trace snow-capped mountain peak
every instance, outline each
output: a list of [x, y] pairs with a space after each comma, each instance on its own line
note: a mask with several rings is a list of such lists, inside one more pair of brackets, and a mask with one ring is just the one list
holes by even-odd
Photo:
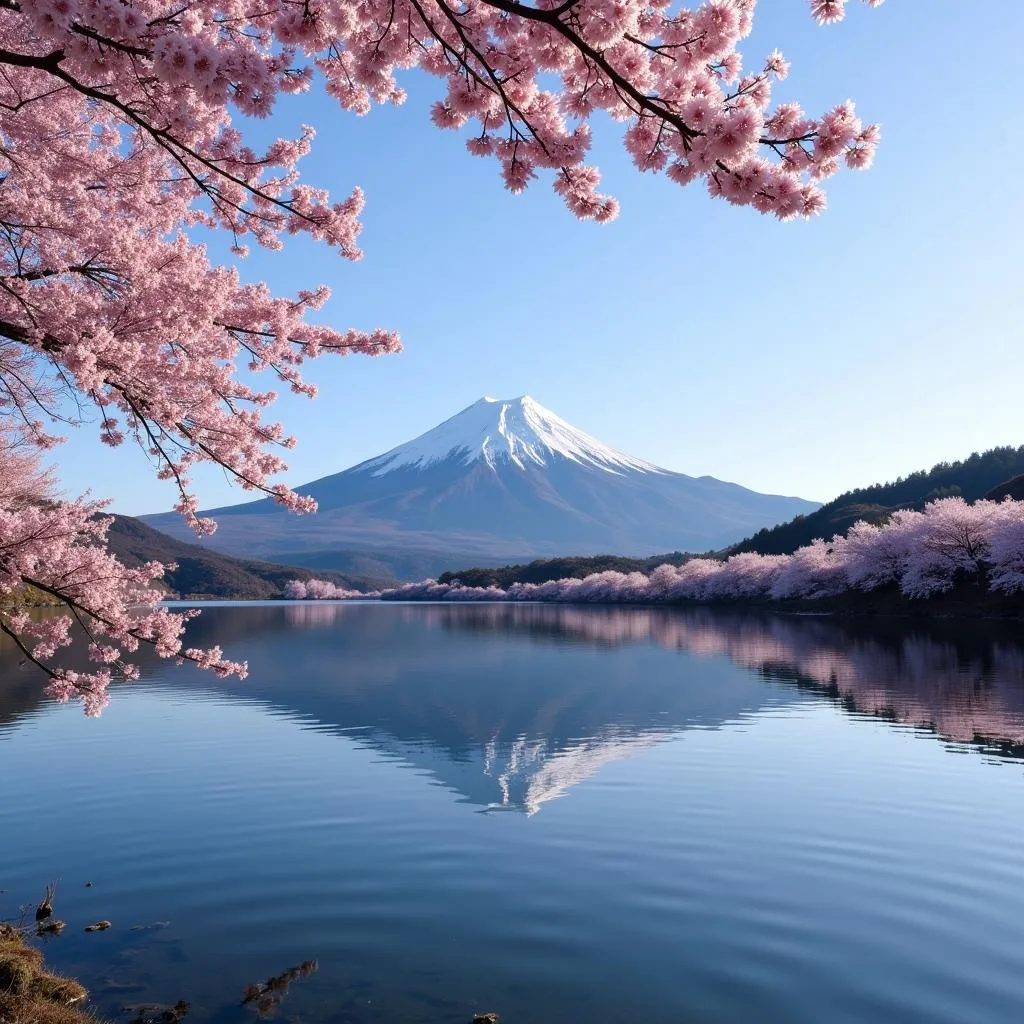
[[[714, 551], [768, 526], [814, 510], [818, 505], [792, 497], [760, 494], [706, 475], [698, 478], [666, 470], [618, 451], [577, 429], [527, 395], [505, 401], [485, 397], [419, 437], [346, 470], [316, 479], [297, 489], [318, 501], [318, 515], [294, 519], [268, 499], [211, 511], [220, 526], [210, 546], [230, 553], [316, 567], [352, 564], [394, 566], [403, 579], [418, 579], [465, 565], [489, 565], [548, 556], [603, 553], [642, 554], [677, 550]], [[174, 513], [148, 519], [150, 524], [188, 540], [188, 526]]]
[[659, 467], [617, 451], [571, 425], [527, 395], [507, 400], [485, 397], [429, 431], [371, 461], [365, 467], [374, 476], [382, 476], [400, 468], [413, 467], [423, 469], [435, 462], [458, 457], [466, 466], [479, 460], [496, 470], [499, 462], [509, 462], [524, 470], [528, 465], [547, 466], [553, 459], [562, 458], [581, 465], [615, 474], [627, 472], [664, 473]]

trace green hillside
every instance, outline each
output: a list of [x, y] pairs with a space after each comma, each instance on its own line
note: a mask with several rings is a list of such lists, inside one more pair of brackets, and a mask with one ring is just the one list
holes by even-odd
[[957, 495], [971, 501], [990, 496], [1022, 493], [1021, 482], [1010, 479], [1024, 475], [1024, 447], [1005, 446], [974, 454], [963, 461], [939, 463], [930, 470], [917, 472], [888, 483], [875, 485], [846, 492], [814, 512], [769, 529], [764, 529], [729, 549], [729, 554], [753, 551], [765, 554], [788, 554], [818, 538], [828, 538], [845, 532], [858, 520], [879, 521], [898, 508], [920, 508], [929, 501], [939, 497]]
[[164, 583], [175, 596], [182, 597], [265, 599], [279, 597], [286, 582], [293, 579], [323, 578], [350, 589], [369, 590], [394, 582], [388, 578], [318, 571], [280, 564], [234, 558], [198, 545], [181, 542], [131, 517], [115, 515], [108, 534], [108, 547], [126, 566], [135, 567], [153, 560], [176, 563], [177, 568], [165, 575]]

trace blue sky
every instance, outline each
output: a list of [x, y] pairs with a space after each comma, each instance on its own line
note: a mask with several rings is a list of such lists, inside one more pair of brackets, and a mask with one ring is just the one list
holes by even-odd
[[[998, 444], [1024, 444], [1021, 303], [1024, 153], [1017, 97], [1024, 5], [1006, 1], [990, 7], [982, 30], [974, 6], [958, 0], [891, 0], [876, 11], [852, 2], [845, 24], [818, 29], [808, 16], [806, 0], [761, 0], [754, 34], [742, 48], [751, 65], [778, 45], [793, 66], [775, 99], [798, 98], [812, 114], [852, 97], [864, 119], [881, 121], [884, 139], [872, 171], [841, 174], [829, 183], [829, 210], [815, 221], [783, 224], [634, 170], [610, 121], [596, 124], [594, 155], [623, 210], [616, 223], [600, 226], [576, 222], [543, 179], [517, 198], [504, 191], [496, 164], [469, 156], [458, 134], [434, 130], [427, 116], [441, 83], [416, 76], [407, 79], [408, 102], [355, 119], [320, 94], [286, 100], [254, 136], [294, 134], [302, 121], [319, 128], [313, 155], [302, 164], [306, 179], [342, 195], [357, 183], [367, 192], [362, 263], [350, 264], [311, 242], [290, 240], [282, 253], [253, 253], [241, 271], [283, 293], [326, 281], [334, 295], [319, 317], [337, 326], [400, 329], [406, 351], [383, 359], [322, 359], [308, 369], [322, 392], [314, 403], [288, 396], [276, 411], [299, 440], [287, 482], [298, 484], [348, 467], [416, 435], [486, 394], [504, 398], [526, 393], [605, 442], [676, 471], [712, 475], [762, 490], [819, 499]], [[89, 425], [56, 453], [66, 491], [114, 496], [115, 510], [133, 514], [167, 510], [175, 496], [149, 474], [144, 456], [131, 446], [109, 453]], [[209, 506], [248, 499], [217, 471], [198, 473], [201, 502]]]

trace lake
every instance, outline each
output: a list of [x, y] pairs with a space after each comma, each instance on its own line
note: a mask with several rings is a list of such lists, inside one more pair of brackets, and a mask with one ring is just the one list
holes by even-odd
[[[1024, 1019], [1024, 629], [1021, 624], [840, 620], [724, 611], [522, 605], [273, 604], [206, 606], [191, 634], [250, 661], [251, 678], [240, 683], [147, 659], [140, 683], [118, 686], [99, 720], [43, 699], [39, 680], [0, 647], [0, 918], [40, 899], [46, 882], [60, 878], [55, 910], [68, 929], [45, 943], [49, 962], [87, 985], [99, 1014], [122, 1021], [130, 1004], [190, 1000], [195, 1023], [256, 1021], [256, 1010], [239, 1005], [245, 988], [311, 958], [319, 965], [264, 1013], [280, 1021], [468, 1024], [476, 1012], [497, 1011], [503, 1024], [978, 1022]], [[85, 934], [84, 926], [103, 917], [111, 930]]]

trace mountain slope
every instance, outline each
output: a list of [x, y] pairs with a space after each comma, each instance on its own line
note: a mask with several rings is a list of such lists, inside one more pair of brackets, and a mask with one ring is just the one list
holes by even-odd
[[[272, 558], [284, 555], [309, 565], [306, 556], [317, 552], [320, 565], [331, 551], [354, 548], [367, 553], [419, 551], [443, 555], [445, 565], [527, 559], [546, 554], [584, 554], [606, 552], [642, 554], [675, 549], [704, 550], [721, 547], [758, 528], [816, 508], [816, 504], [797, 498], [761, 494], [711, 477], [696, 478], [668, 471], [615, 450], [577, 429], [526, 396], [511, 400], [482, 399], [420, 437], [344, 472], [320, 479], [297, 489], [318, 499], [318, 515], [295, 519], [268, 500], [211, 510], [220, 527], [209, 543], [220, 550]], [[175, 517], [153, 516], [146, 521], [177, 536], [185, 528]]]
[[[176, 564], [176, 568], [164, 575], [163, 582], [174, 595], [184, 597], [245, 598], [254, 599], [279, 597], [286, 582], [292, 579], [307, 579], [315, 575], [304, 568], [235, 558], [175, 539], [134, 518], [114, 515], [108, 534], [108, 548], [128, 567], [133, 568], [153, 560]], [[352, 589], [370, 590], [387, 581], [386, 575], [375, 578], [332, 573], [317, 574]]]
[[922, 470], [892, 482], [849, 491], [811, 513], [770, 529], [763, 529], [731, 548], [730, 553], [753, 551], [765, 554], [788, 554], [818, 538], [830, 538], [838, 533], [845, 533], [857, 520], [878, 521], [899, 508], [918, 508], [938, 497], [959, 495], [969, 501], [991, 496], [1022, 493], [1021, 482], [1010, 479], [1024, 473], [1024, 447], [1005, 446], [972, 455], [963, 461], [939, 463], [930, 470]]

